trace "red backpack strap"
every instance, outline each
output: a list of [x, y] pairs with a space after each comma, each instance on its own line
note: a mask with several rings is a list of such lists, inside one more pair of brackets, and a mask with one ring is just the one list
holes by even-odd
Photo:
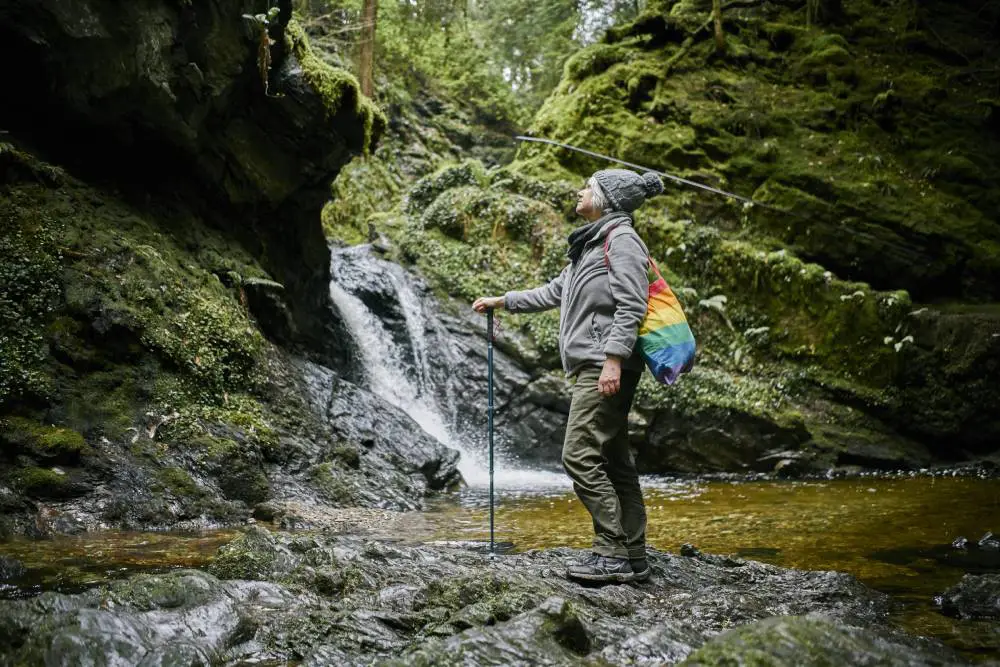
[[623, 223], [617, 223], [608, 230], [606, 235], [603, 249], [604, 251], [604, 258], [606, 266], [610, 271], [609, 248], [611, 238], [611, 234], [616, 228]]
[[[605, 239], [604, 246], [604, 254], [605, 264], [610, 272], [610, 268], [609, 249], [611, 232], [623, 223], [618, 223], [610, 229]], [[647, 262], [652, 266], [657, 277], [661, 279], [663, 278], [657, 266], [651, 256], [647, 256]]]

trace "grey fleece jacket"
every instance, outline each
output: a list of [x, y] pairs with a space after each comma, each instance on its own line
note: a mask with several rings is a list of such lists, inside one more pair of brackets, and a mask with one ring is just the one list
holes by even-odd
[[[511, 312], [537, 312], [560, 307], [559, 348], [564, 371], [571, 376], [588, 366], [602, 366], [608, 355], [621, 356], [623, 368], [640, 371], [644, 368], [641, 356], [634, 350], [639, 325], [646, 312], [648, 291], [647, 264], [648, 250], [633, 228], [631, 217], [618, 211], [603, 216], [604, 222], [587, 242], [578, 263], [567, 265], [558, 276], [546, 285], [531, 290], [507, 292], [504, 296], [504, 307]], [[610, 272], [604, 257], [604, 241], [610, 230], [609, 252]]]

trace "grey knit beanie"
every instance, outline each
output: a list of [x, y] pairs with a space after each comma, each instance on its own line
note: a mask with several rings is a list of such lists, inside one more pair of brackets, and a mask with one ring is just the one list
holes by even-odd
[[613, 208], [619, 211], [631, 212], [643, 204], [647, 198], [661, 193], [664, 189], [663, 183], [657, 175], [651, 172], [646, 172], [641, 176], [629, 170], [621, 169], [610, 169], [595, 172], [593, 176], [601, 187]]

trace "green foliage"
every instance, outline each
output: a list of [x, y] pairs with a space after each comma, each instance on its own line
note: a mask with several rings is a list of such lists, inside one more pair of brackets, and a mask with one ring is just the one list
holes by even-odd
[[46, 211], [31, 208], [15, 193], [0, 195], [0, 405], [29, 396], [46, 396], [52, 389], [44, 368], [48, 352], [43, 333], [46, 325], [61, 302], [60, 256], [56, 239], [60, 226]]
[[[569, 0], [502, 0], [486, 3], [467, 3], [463, 1], [406, 2], [402, 0], [379, 4], [376, 37], [376, 70], [389, 82], [403, 82], [413, 92], [428, 86], [477, 110], [478, 117], [489, 123], [523, 125], [558, 82], [565, 60], [584, 43], [592, 41], [614, 21], [635, 15], [643, 2], [623, 1], [611, 3]], [[360, 0], [330, 0], [308, 24], [314, 28], [328, 50], [351, 57], [357, 51], [362, 4]]]
[[420, 179], [411, 187], [406, 197], [405, 210], [409, 215], [419, 215], [446, 190], [460, 186], [483, 186], [488, 179], [482, 164], [474, 160], [468, 160], [458, 165], [446, 165], [433, 174]]

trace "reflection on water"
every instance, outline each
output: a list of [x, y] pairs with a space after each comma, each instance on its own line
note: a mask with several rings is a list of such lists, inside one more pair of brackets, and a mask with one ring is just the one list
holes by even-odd
[[[731, 554], [788, 567], [849, 572], [873, 588], [889, 593], [900, 603], [894, 617], [910, 632], [937, 637], [967, 651], [1000, 644], [1000, 622], [955, 621], [936, 612], [933, 600], [968, 572], [1000, 571], [1000, 559], [981, 551], [960, 552], [946, 545], [962, 535], [974, 542], [989, 530], [1000, 532], [1000, 481], [965, 477], [904, 477], [820, 481], [708, 482], [644, 480], [648, 519], [647, 539], [650, 546], [677, 554], [681, 545], [688, 542], [710, 553]], [[593, 533], [588, 513], [573, 494], [522, 494], [516, 497], [500, 496], [496, 510], [496, 539], [513, 542], [518, 550], [559, 546], [588, 547]], [[488, 540], [488, 496], [467, 492], [456, 500], [440, 502], [427, 516], [436, 539]]]
[[84, 590], [94, 585], [138, 571], [157, 571], [175, 568], [198, 568], [208, 564], [220, 546], [233, 540], [239, 533], [230, 529], [198, 533], [156, 533], [122, 532], [89, 533], [78, 536], [61, 536], [45, 540], [18, 538], [0, 543], [0, 555], [19, 560], [25, 571], [0, 582], [0, 598], [16, 598], [32, 596], [44, 590], [72, 593]]

